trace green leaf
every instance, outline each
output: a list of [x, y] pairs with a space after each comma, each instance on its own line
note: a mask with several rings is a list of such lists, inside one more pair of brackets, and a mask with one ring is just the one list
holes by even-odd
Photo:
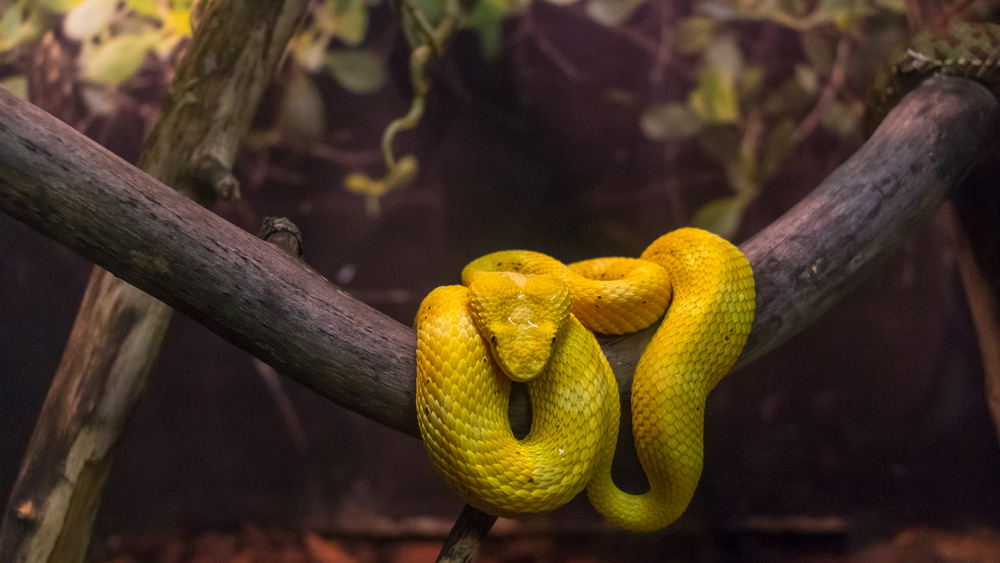
[[[416, 48], [424, 44], [427, 40], [424, 29], [418, 22], [411, 9], [406, 8], [399, 10], [401, 26], [408, 43], [412, 48]], [[445, 0], [411, 0], [415, 10], [431, 28], [436, 28], [441, 22], [445, 15]]]
[[91, 50], [82, 54], [80, 61], [84, 78], [109, 85], [116, 85], [133, 76], [141, 66], [155, 39], [155, 35], [149, 34], [140, 35], [122, 35], [111, 38], [106, 42], [96, 46]]
[[719, 38], [705, 49], [705, 64], [699, 72], [697, 86], [689, 95], [689, 106], [705, 121], [711, 123], [734, 123], [739, 121], [740, 117], [736, 85], [743, 69], [743, 58], [735, 39], [730, 33]]
[[640, 119], [640, 127], [645, 135], [650, 139], [660, 141], [686, 138], [699, 132], [702, 128], [703, 122], [699, 115], [684, 104], [672, 102], [652, 106], [644, 112]]
[[795, 139], [796, 123], [794, 119], [786, 117], [769, 127], [765, 135], [760, 160], [760, 174], [757, 181], [763, 183], [770, 179], [782, 169], [787, 159], [795, 148]]
[[756, 66], [747, 67], [741, 72], [737, 81], [736, 87], [738, 99], [746, 106], [746, 104], [755, 102], [761, 92], [764, 81], [764, 71], [762, 67]]
[[744, 64], [742, 55], [734, 35], [728, 34], [719, 37], [708, 46], [705, 51], [705, 58], [706, 64], [716, 69], [725, 80], [734, 82], [740, 74]]
[[678, 53], [685, 54], [690, 54], [702, 51], [711, 43], [715, 27], [715, 22], [712, 18], [696, 16], [681, 19], [676, 28], [675, 35], [675, 47]]
[[345, 0], [344, 10], [338, 14], [338, 24], [334, 36], [339, 38], [348, 45], [353, 46], [360, 44], [366, 35], [368, 27], [368, 15], [366, 6], [364, 0]]
[[53, 13], [63, 13], [71, 9], [74, 4], [74, 0], [39, 0], [36, 7], [43, 8]]
[[127, 4], [128, 8], [142, 15], [158, 18], [160, 15], [156, 0], [128, 0]]
[[479, 0], [465, 21], [465, 27], [476, 30], [479, 40], [480, 48], [483, 59], [488, 61], [497, 59], [502, 50], [502, 24], [504, 17], [513, 12], [512, 5], [515, 3], [509, 3], [502, 0]]
[[23, 100], [28, 100], [28, 82], [26, 77], [22, 75], [14, 75], [0, 80], [0, 86], [12, 94]]
[[49, 29], [49, 17], [47, 13], [40, 9], [30, 10], [25, 14], [23, 7], [19, 4], [13, 4], [4, 11], [0, 25], [0, 50], [6, 50], [26, 41], [33, 40]]
[[732, 239], [737, 233], [742, 220], [744, 206], [738, 197], [728, 197], [711, 201], [698, 210], [692, 220], [692, 226], [706, 230], [727, 239]]
[[321, 8], [316, 11], [316, 27], [330, 36], [339, 38], [346, 44], [352, 46], [358, 45], [364, 38], [367, 32], [368, 24], [368, 15], [365, 0], [326, 0]]
[[776, 88], [772, 89], [764, 100], [762, 108], [766, 116], [780, 116], [801, 115], [810, 108], [815, 96], [808, 93], [804, 90], [796, 75], [786, 80]]
[[586, 5], [585, 9], [588, 15], [597, 22], [610, 27], [619, 25], [627, 20], [645, 0], [589, 0]]
[[[445, 16], [445, 8], [446, 0], [411, 0], [418, 10], [432, 27], [436, 27], [442, 21]], [[415, 29], [416, 24], [408, 19], [404, 19], [404, 25], [409, 28], [411, 33], [422, 34]], [[402, 10], [403, 15], [409, 16], [409, 10]]]
[[107, 27], [117, 11], [118, 0], [83, 0], [68, 12], [63, 22], [63, 30], [68, 37], [81, 41], [86, 41]]
[[327, 32], [317, 31], [313, 33], [305, 33], [301, 34], [296, 38], [292, 52], [295, 59], [302, 68], [310, 72], [315, 72], [322, 68], [325, 63], [326, 53], [331, 37]]
[[503, 36], [502, 31], [502, 26], [501, 21], [497, 20], [493, 22], [483, 22], [476, 27], [478, 34], [481, 55], [485, 61], [492, 61], [497, 59], [500, 55], [502, 51], [502, 40]]
[[815, 70], [809, 66], [800, 64], [794, 67], [795, 77], [803, 91], [808, 95], [812, 95], [817, 92], [819, 84], [819, 79]]
[[9, 49], [20, 42], [19, 32], [24, 22], [23, 16], [24, 12], [23, 8], [19, 5], [15, 4], [6, 8], [0, 21], [0, 49]]
[[867, 8], [866, 3], [859, 0], [821, 0], [815, 11], [817, 15], [821, 15], [822, 19], [827, 19], [833, 22], [836, 28], [842, 31], [851, 31], [856, 29]]
[[360, 94], [372, 93], [382, 88], [386, 79], [386, 71], [382, 59], [372, 52], [367, 50], [338, 50], [328, 53], [325, 61], [327, 67], [342, 86], [349, 91]]
[[821, 117], [821, 121], [824, 127], [837, 134], [843, 136], [847, 136], [853, 134], [859, 130], [860, 124], [860, 116], [862, 112], [855, 110], [844, 104], [839, 102], [835, 102], [828, 107]]
[[804, 31], [800, 36], [800, 41], [803, 51], [817, 72], [821, 74], [828, 74], [834, 63], [835, 57], [835, 43], [834, 39], [830, 37], [824, 28], [812, 28]]
[[739, 115], [735, 87], [735, 83], [713, 66], [704, 66], [699, 73], [698, 85], [689, 95], [688, 105], [703, 121], [710, 123], [734, 123], [738, 121]]
[[310, 77], [303, 71], [296, 69], [288, 81], [280, 111], [277, 119], [278, 127], [286, 139], [299, 143], [307, 144], [319, 141], [325, 133], [326, 127], [325, 107], [323, 99]]

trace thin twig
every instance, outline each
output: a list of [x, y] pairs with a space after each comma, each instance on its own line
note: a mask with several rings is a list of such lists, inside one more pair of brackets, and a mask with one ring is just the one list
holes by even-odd
[[956, 260], [973, 323], [981, 357], [984, 374], [984, 385], [987, 403], [995, 428], [1000, 436], [1000, 304], [997, 299], [996, 288], [992, 287], [979, 265], [967, 233], [953, 205], [946, 205], [945, 209], [946, 225], [951, 236], [956, 255]]
[[829, 80], [817, 99], [815, 105], [799, 124], [794, 131], [793, 139], [796, 144], [805, 140], [817, 127], [831, 104], [836, 100], [846, 81], [848, 60], [850, 53], [850, 42], [848, 38], [842, 36], [837, 43], [835, 59], [831, 68]]
[[448, 535], [437, 559], [437, 563], [469, 563], [474, 559], [489, 531], [497, 520], [497, 516], [491, 515], [466, 504]]
[[555, 46], [547, 35], [539, 29], [536, 18], [533, 13], [531, 6], [519, 20], [520, 24], [519, 35], [532, 38], [538, 50], [548, 58], [563, 75], [573, 82], [584, 82], [589, 79], [589, 75], [583, 71]]

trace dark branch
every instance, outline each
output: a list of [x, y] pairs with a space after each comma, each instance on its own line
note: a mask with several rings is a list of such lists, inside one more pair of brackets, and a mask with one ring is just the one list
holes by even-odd
[[[799, 332], [868, 277], [871, 272], [895, 253], [914, 228], [929, 218], [980, 157], [988, 140], [997, 134], [1000, 106], [987, 89], [968, 81], [942, 77], [930, 80], [901, 102], [863, 146], [791, 210], [740, 246], [753, 267], [757, 289], [755, 320], [751, 333], [736, 368], [751, 362]], [[636, 362], [653, 332], [648, 331], [610, 342], [603, 347], [626, 391]]]
[[[0, 209], [194, 318], [283, 373], [348, 408], [381, 423], [414, 436], [418, 435], [414, 410], [415, 336], [412, 330], [344, 294], [307, 266], [235, 227], [131, 167], [42, 112], [0, 91]], [[740, 362], [750, 362], [797, 332], [857, 284], [897, 248], [915, 226], [926, 220], [977, 159], [985, 139], [996, 133], [1000, 108], [988, 90], [962, 79], [934, 79], [909, 96], [888, 116], [871, 140], [799, 205], [742, 246], [755, 270], [758, 287], [757, 321]], [[608, 342], [605, 352], [625, 382], [648, 335], [642, 333]]]
[[449, 533], [444, 543], [436, 563], [467, 563], [474, 560], [484, 540], [498, 517], [484, 512], [466, 504]]

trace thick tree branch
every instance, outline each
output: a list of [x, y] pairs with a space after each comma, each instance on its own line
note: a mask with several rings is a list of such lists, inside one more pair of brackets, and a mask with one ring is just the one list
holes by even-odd
[[[171, 315], [169, 307], [101, 269], [95, 267], [59, 367], [37, 423], [0, 529], [0, 561], [83, 561], [104, 482], [117, 443], [141, 393]], [[139, 165], [147, 172], [201, 202], [237, 193], [237, 184], [230, 171], [237, 148], [256, 111], [256, 105], [304, 11], [307, 0], [270, 0], [251, 4], [233, 1], [202, 2], [203, 19], [178, 70], [158, 125], [145, 145]]]
[[[40, 112], [0, 92], [0, 209], [64, 244], [195, 319], [283, 373], [352, 410], [395, 429], [417, 436], [414, 406], [415, 336], [412, 330], [349, 297], [306, 266], [180, 196]], [[751, 361], [798, 331], [862, 280], [865, 275], [896, 250], [914, 226], [926, 220], [975, 161], [986, 138], [996, 134], [1000, 108], [989, 91], [967, 80], [942, 78], [929, 81], [899, 104], [868, 143], [799, 205], [742, 246], [756, 272], [758, 287], [757, 319], [742, 361]], [[625, 381], [646, 335], [639, 334], [610, 341], [606, 346], [610, 361]]]

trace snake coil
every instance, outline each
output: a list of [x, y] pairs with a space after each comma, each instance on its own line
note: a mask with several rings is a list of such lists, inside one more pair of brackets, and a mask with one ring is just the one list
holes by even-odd
[[[638, 259], [602, 258], [566, 265], [541, 253], [508, 250], [481, 257], [463, 269], [463, 285], [438, 287], [425, 298], [417, 315], [417, 406], [419, 426], [429, 455], [446, 482], [472, 505], [491, 514], [510, 517], [555, 509], [586, 489], [592, 505], [615, 525], [634, 530], [655, 530], [670, 524], [686, 509], [701, 474], [704, 399], [735, 362], [748, 336], [754, 312], [754, 283], [750, 265], [738, 249], [715, 235], [696, 229], [680, 229], [657, 239]], [[611, 482], [611, 467], [619, 421], [618, 391], [614, 376], [592, 331], [618, 335], [647, 327], [662, 316], [664, 320], [638, 363], [632, 390], [633, 428], [639, 457], [651, 487], [642, 495], [626, 494]], [[531, 431], [521, 441], [514, 437], [507, 416], [511, 380], [526, 381], [533, 411]]]

